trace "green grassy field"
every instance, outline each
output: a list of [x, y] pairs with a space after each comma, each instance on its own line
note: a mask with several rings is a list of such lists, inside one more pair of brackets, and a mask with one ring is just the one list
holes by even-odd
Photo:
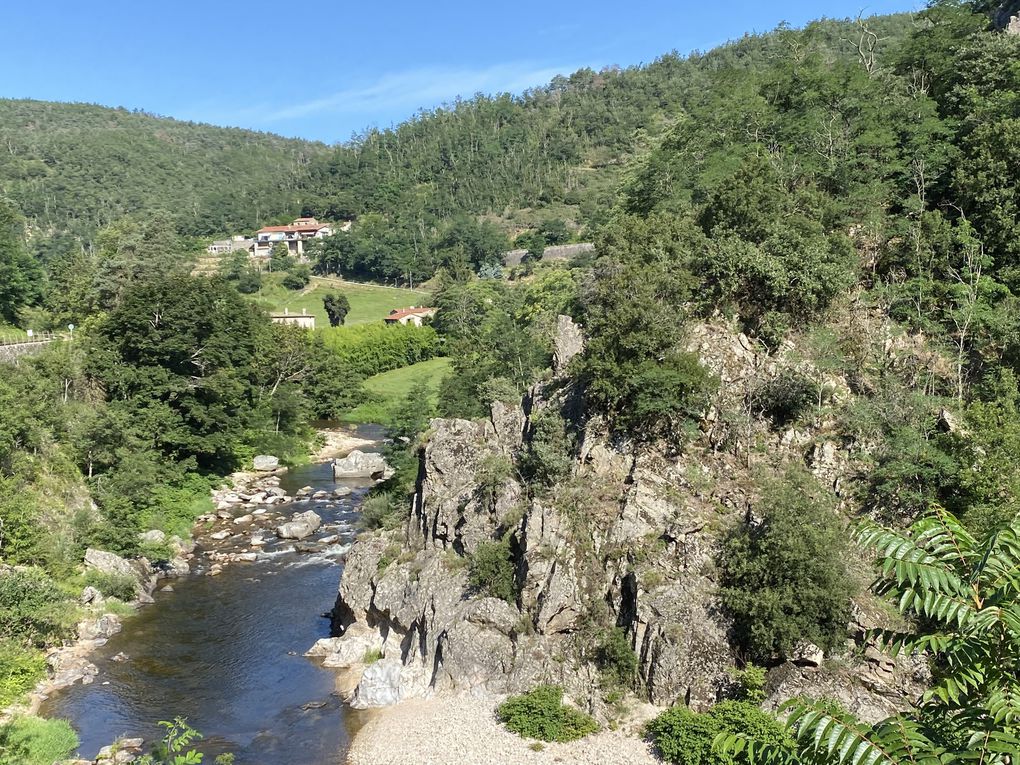
[[15, 342], [27, 339], [27, 333], [25, 330], [0, 322], [0, 344], [11, 342]]
[[378, 400], [361, 404], [344, 417], [344, 421], [351, 423], [361, 422], [388, 423], [393, 409], [402, 402], [415, 384], [422, 381], [427, 383], [434, 397], [442, 379], [450, 369], [452, 360], [443, 356], [379, 374], [365, 380], [364, 385]]
[[300, 314], [303, 309], [316, 317], [316, 327], [329, 327], [329, 322], [323, 307], [323, 297], [327, 292], [336, 291], [347, 295], [352, 308], [345, 321], [345, 326], [381, 321], [393, 309], [429, 303], [430, 294], [422, 291], [320, 278], [314, 277], [304, 292], [288, 290], [280, 284], [281, 274], [264, 274], [264, 285], [261, 291], [251, 296], [272, 313], [281, 313], [286, 309], [291, 313]]

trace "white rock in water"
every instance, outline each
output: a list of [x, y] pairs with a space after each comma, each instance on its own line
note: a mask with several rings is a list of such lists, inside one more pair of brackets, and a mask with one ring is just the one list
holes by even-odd
[[354, 450], [345, 457], [334, 460], [333, 465], [334, 478], [380, 478], [390, 469], [381, 454]]
[[246, 514], [236, 518], [232, 521], [236, 525], [249, 523], [253, 521], [254, 518], [252, 514]]
[[293, 515], [290, 521], [279, 526], [276, 530], [277, 536], [284, 539], [303, 539], [309, 536], [317, 530], [321, 524], [321, 518], [314, 511], [308, 511]]
[[227, 530], [221, 530], [223, 531], [216, 532], [209, 535], [211, 539], [217, 540], [221, 540], [225, 539], [231, 535], [231, 532]]
[[256, 471], [269, 471], [276, 470], [279, 466], [279, 458], [271, 455], [259, 455], [254, 457], [253, 466]]

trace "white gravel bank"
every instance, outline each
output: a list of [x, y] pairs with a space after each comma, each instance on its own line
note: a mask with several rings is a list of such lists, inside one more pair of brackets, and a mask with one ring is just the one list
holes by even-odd
[[575, 742], [545, 744], [541, 751], [531, 750], [531, 742], [505, 730], [495, 719], [496, 700], [465, 696], [421, 700], [410, 700], [378, 711], [356, 735], [348, 757], [348, 765], [517, 765], [521, 763], [571, 765], [662, 765], [648, 743], [633, 734], [627, 735], [620, 731], [604, 731]]

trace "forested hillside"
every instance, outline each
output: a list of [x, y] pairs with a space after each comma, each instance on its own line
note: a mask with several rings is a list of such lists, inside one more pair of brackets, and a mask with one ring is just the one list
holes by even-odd
[[[715, 97], [724, 110], [741, 99], [717, 85], [751, 71], [765, 70], [792, 56], [811, 55], [842, 66], [856, 61], [863, 28], [852, 21], [821, 20], [804, 29], [749, 36], [706, 53], [666, 54], [649, 65], [579, 71], [517, 97], [509, 95], [479, 96], [430, 111], [389, 130], [371, 130], [314, 162], [302, 192], [306, 210], [322, 216], [348, 218], [369, 215], [369, 230], [351, 232], [348, 252], [335, 254], [328, 264], [370, 276], [422, 280], [441, 266], [455, 269], [467, 264], [476, 269], [492, 260], [463, 221], [466, 216], [484, 216], [512, 235], [537, 232], [545, 234], [544, 244], [559, 244], [562, 236], [601, 224], [615, 201], [619, 186], [629, 175], [630, 161], [657, 144], [662, 135], [678, 120], [698, 120], [712, 109], [703, 99]], [[882, 62], [893, 56], [913, 25], [909, 16], [871, 17], [864, 24], [879, 41], [873, 54]]]
[[[423, 648], [395, 661], [434, 690], [473, 688], [479, 676], [516, 696], [499, 714], [512, 731], [548, 740], [574, 732], [541, 730], [539, 722], [558, 713], [559, 696], [534, 687], [534, 675], [563, 686], [589, 710], [613, 721], [624, 691], [670, 707], [646, 728], [667, 763], [1015, 762], [1020, 746], [1017, 674], [1020, 514], [1017, 266], [1020, 218], [1020, 34], [994, 29], [984, 4], [938, 2], [914, 17], [782, 29], [674, 67], [692, 74], [672, 101], [673, 117], [647, 152], [636, 138], [611, 208], [590, 221], [597, 247], [593, 261], [539, 269], [518, 282], [444, 275], [435, 324], [455, 359], [440, 393], [439, 414], [476, 420], [434, 420], [412, 466], [370, 516], [379, 530], [352, 549], [336, 612], [360, 640], [409, 635]], [[474, 204], [457, 198], [459, 177], [442, 164], [479, 157], [482, 138], [457, 148], [445, 114], [431, 117], [444, 139], [421, 176], [408, 166], [390, 176], [418, 178], [403, 188], [424, 216]], [[410, 138], [425, 120], [369, 140], [361, 158], [421, 157]], [[511, 204], [519, 188], [494, 184], [468, 192], [482, 205]], [[508, 605], [502, 624], [463, 626], [492, 598]], [[511, 177], [512, 144], [470, 179]], [[569, 174], [543, 153], [545, 180]], [[403, 592], [379, 607], [376, 593]], [[429, 613], [426, 626], [403, 616]]]
[[128, 214], [149, 215], [157, 211], [171, 212], [179, 234], [206, 235], [253, 229], [281, 215], [292, 215], [299, 205], [296, 184], [309, 162], [326, 151], [323, 145], [250, 131], [183, 122], [135, 111], [90, 105], [1, 99], [0, 108], [0, 193], [17, 202], [35, 232], [44, 236], [67, 233], [91, 239], [96, 230]]

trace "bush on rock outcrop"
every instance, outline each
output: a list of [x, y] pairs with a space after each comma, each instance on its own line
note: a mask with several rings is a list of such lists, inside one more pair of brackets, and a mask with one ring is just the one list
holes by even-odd
[[524, 737], [550, 742], [565, 742], [582, 738], [598, 730], [598, 725], [589, 715], [562, 703], [563, 689], [557, 686], [542, 685], [528, 693], [511, 697], [497, 708], [497, 715], [508, 729]]
[[730, 535], [722, 550], [723, 585], [721, 595], [724, 606], [734, 619], [736, 641], [752, 660], [767, 664], [776, 658], [790, 655], [798, 643], [807, 641], [828, 650], [836, 646], [845, 638], [850, 612], [851, 582], [847, 572], [847, 542], [835, 510], [815, 479], [801, 471], [789, 470], [783, 480], [767, 483], [763, 493], [763, 517], [760, 522], [743, 524]]
[[475, 590], [488, 596], [501, 599], [512, 605], [516, 603], [517, 589], [513, 564], [508, 538], [497, 542], [485, 542], [480, 545], [469, 561], [469, 582]]
[[85, 579], [86, 585], [96, 588], [106, 597], [115, 597], [122, 601], [127, 602], [134, 600], [137, 587], [137, 579], [133, 576], [111, 572], [104, 572], [92, 569], [86, 572]]

